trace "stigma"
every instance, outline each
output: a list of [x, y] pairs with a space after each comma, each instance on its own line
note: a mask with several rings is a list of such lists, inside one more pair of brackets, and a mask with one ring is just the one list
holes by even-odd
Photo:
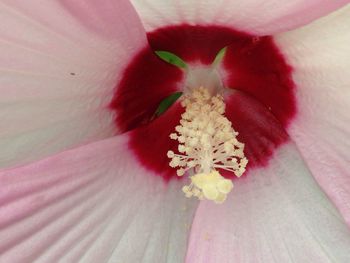
[[178, 141], [178, 154], [172, 151], [168, 151], [167, 155], [171, 160], [169, 164], [172, 168], [177, 168], [177, 175], [182, 176], [189, 173], [190, 185], [185, 185], [182, 189], [186, 197], [196, 197], [200, 200], [208, 199], [217, 203], [221, 203], [225, 201], [228, 193], [230, 193], [233, 188], [232, 180], [223, 177], [219, 172], [221, 170], [232, 172], [235, 176], [240, 177], [245, 171], [248, 161], [244, 154], [244, 144], [237, 140], [238, 133], [233, 129], [232, 124], [225, 116], [225, 105], [223, 96], [219, 94], [211, 95], [207, 89], [200, 87], [183, 96], [181, 100], [181, 104], [185, 109], [179, 125], [175, 127], [175, 132], [170, 134], [170, 138]]

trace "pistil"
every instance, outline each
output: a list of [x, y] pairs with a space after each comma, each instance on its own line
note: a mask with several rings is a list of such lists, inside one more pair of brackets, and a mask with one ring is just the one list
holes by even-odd
[[183, 191], [188, 198], [194, 196], [201, 200], [206, 199], [219, 203], [225, 201], [227, 194], [232, 190], [233, 186], [232, 181], [221, 176], [218, 170], [223, 170], [230, 171], [239, 178], [244, 172], [248, 161], [245, 157], [243, 150], [245, 145], [237, 140], [238, 133], [233, 129], [230, 121], [224, 116], [225, 110], [224, 98], [219, 94], [211, 95], [207, 89], [200, 87], [182, 98], [181, 105], [186, 108], [179, 125], [175, 127], [175, 132], [170, 134], [170, 138], [179, 142], [178, 149], [178, 154], [168, 150], [168, 156], [171, 160], [169, 164], [172, 168], [177, 168], [177, 175], [182, 176], [187, 172], [191, 173], [190, 177], [191, 183], [183, 187]]

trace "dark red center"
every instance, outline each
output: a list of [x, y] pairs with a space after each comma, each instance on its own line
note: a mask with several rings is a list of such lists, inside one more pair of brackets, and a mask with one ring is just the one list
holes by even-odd
[[116, 125], [123, 131], [131, 130], [130, 147], [138, 157], [142, 165], [166, 178], [175, 177], [174, 169], [169, 167], [169, 160], [166, 155], [168, 150], [176, 151], [177, 143], [168, 137], [179, 122], [183, 110], [179, 104], [173, 105], [166, 113], [151, 121], [153, 115], [160, 102], [166, 97], [179, 89], [184, 76], [182, 71], [156, 57], [152, 51], [160, 50], [169, 51], [179, 56], [187, 62], [200, 62], [207, 65], [211, 64], [219, 50], [228, 45], [228, 49], [223, 64], [227, 74], [223, 80], [225, 87], [238, 90], [226, 99], [226, 117], [232, 122], [234, 129], [239, 132], [239, 140], [245, 144], [245, 153], [249, 161], [248, 168], [266, 165], [277, 147], [288, 140], [285, 129], [295, 114], [294, 85], [291, 76], [292, 70], [274, 43], [272, 38], [268, 36], [259, 38], [231, 29], [212, 26], [195, 26], [183, 25], [163, 28], [148, 34], [151, 49], [147, 47], [141, 51], [128, 67], [122, 80], [118, 85], [111, 107], [117, 111]]

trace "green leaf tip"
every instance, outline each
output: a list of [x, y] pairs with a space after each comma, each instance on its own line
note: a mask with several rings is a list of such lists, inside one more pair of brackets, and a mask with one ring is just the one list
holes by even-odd
[[221, 49], [217, 54], [214, 60], [213, 64], [216, 65], [220, 63], [224, 57], [226, 53], [227, 49], [227, 47], [225, 47]]
[[156, 55], [163, 60], [168, 63], [183, 69], [187, 68], [187, 66], [186, 64], [181, 58], [174, 54], [170, 52], [166, 51], [155, 51]]
[[155, 113], [155, 117], [157, 117], [166, 112], [168, 108], [169, 108], [182, 96], [183, 92], [177, 92], [170, 95], [161, 101]]

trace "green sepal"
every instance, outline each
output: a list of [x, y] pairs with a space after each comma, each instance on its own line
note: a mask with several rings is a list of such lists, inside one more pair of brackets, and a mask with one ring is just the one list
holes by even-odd
[[217, 54], [213, 62], [214, 65], [216, 65], [220, 63], [224, 57], [226, 53], [227, 49], [227, 47], [225, 47], [221, 49]]
[[154, 115], [157, 117], [166, 112], [168, 108], [169, 108], [182, 96], [183, 92], [177, 92], [170, 95], [161, 101]]
[[167, 51], [155, 51], [156, 55], [163, 60], [168, 63], [178, 67], [181, 68], [185, 69], [187, 68], [187, 64], [179, 57], [172, 53]]

